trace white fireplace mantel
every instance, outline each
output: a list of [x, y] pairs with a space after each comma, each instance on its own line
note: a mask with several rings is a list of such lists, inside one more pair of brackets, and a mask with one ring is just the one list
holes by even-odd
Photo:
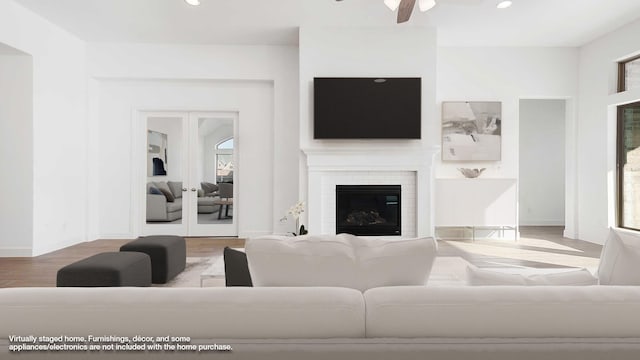
[[308, 228], [326, 234], [335, 233], [335, 228], [331, 228], [330, 224], [335, 224], [335, 184], [352, 185], [378, 183], [393, 183], [404, 184], [403, 196], [412, 196], [402, 201], [407, 207], [403, 212], [403, 237], [421, 236], [433, 236], [433, 202], [432, 197], [433, 175], [432, 168], [434, 156], [439, 153], [439, 147], [398, 147], [385, 145], [380, 147], [354, 148], [332, 148], [328, 147], [303, 149], [307, 162], [307, 213]]

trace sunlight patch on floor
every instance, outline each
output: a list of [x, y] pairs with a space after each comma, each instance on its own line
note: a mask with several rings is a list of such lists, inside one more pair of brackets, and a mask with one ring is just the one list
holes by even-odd
[[556, 250], [569, 251], [581, 253], [584, 251], [574, 248], [551, 241], [547, 240], [530, 238], [524, 237], [520, 237], [517, 243], [519, 245], [524, 246], [539, 247], [537, 248]]
[[[445, 241], [448, 245], [471, 254], [480, 255], [495, 258], [501, 258], [544, 263], [553, 265], [573, 267], [585, 267], [590, 268], [597, 267], [600, 259], [577, 255], [581, 252], [570, 249], [577, 254], [564, 254], [549, 252], [550, 247], [543, 248], [539, 251], [535, 250], [512, 247], [496, 246], [496, 241], [487, 241], [481, 240], [474, 242], [452, 241]], [[519, 242], [518, 245], [527, 245], [527, 243]], [[543, 240], [536, 240], [538, 241], [547, 242]], [[568, 251], [563, 249], [561, 251]]]

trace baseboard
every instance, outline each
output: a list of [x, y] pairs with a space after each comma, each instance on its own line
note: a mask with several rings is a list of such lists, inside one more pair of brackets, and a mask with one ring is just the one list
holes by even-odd
[[250, 238], [257, 237], [261, 236], [272, 235], [272, 233], [268, 231], [243, 231], [238, 233], [238, 237], [241, 238]]
[[138, 236], [131, 234], [104, 234], [100, 235], [95, 239], [93, 240], [129, 240], [136, 239]]
[[536, 219], [530, 220], [523, 220], [521, 217], [519, 220], [519, 226], [563, 226], [565, 225], [564, 220], [540, 220]]
[[6, 248], [0, 248], [0, 257], [31, 257], [33, 252], [33, 248], [21, 247], [8, 247]]
[[574, 231], [572, 231], [565, 229], [563, 233], [563, 237], [571, 239], [578, 239], [577, 233]]
[[78, 240], [76, 241], [70, 241], [60, 242], [52, 244], [48, 244], [45, 246], [34, 248], [33, 251], [32, 256], [39, 256], [45, 254], [62, 249], [67, 247], [86, 242], [86, 240]]

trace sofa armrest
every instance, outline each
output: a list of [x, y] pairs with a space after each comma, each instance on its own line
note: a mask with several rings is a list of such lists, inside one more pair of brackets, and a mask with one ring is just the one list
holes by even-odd
[[167, 201], [165, 195], [151, 194], [147, 194], [146, 209], [146, 221], [168, 221], [167, 212]]

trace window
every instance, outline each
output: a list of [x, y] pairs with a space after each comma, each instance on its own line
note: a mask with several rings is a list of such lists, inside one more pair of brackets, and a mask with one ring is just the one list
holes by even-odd
[[640, 88], [640, 56], [638, 56], [633, 58], [620, 62], [618, 66], [618, 91], [620, 92], [628, 90], [636, 89]]
[[233, 150], [233, 146], [234, 146], [233, 142], [233, 138], [231, 138], [226, 140], [225, 140], [220, 143], [216, 146], [216, 149], [224, 149]]
[[233, 181], [233, 137], [228, 139], [224, 140], [216, 145], [216, 182], [219, 183], [223, 182], [232, 183]]
[[618, 182], [618, 225], [621, 227], [640, 230], [640, 102], [618, 106], [617, 176]]

